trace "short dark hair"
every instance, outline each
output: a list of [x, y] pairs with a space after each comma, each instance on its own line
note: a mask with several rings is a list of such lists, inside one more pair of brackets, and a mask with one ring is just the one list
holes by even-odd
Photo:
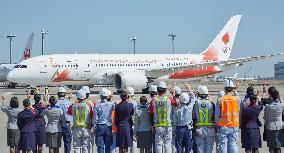
[[120, 93], [120, 97], [124, 102], [128, 97], [128, 96], [127, 92], [123, 91]]
[[233, 91], [233, 87], [225, 87], [225, 91], [230, 92], [232, 92]]
[[158, 93], [163, 93], [161, 94], [166, 93], [166, 90], [168, 89], [164, 88], [158, 87], [157, 88]]
[[246, 91], [247, 95], [253, 95], [254, 93], [254, 88], [251, 86], [249, 86]]
[[25, 107], [29, 107], [30, 105], [30, 100], [29, 99], [25, 99], [23, 102], [23, 106]]
[[10, 101], [10, 107], [13, 108], [18, 108], [19, 106], [18, 98], [16, 97], [12, 97]]
[[269, 87], [268, 89], [268, 93], [271, 94], [277, 89], [274, 87]]
[[140, 102], [147, 103], [147, 97], [145, 96], [141, 96], [140, 98]]
[[257, 96], [254, 94], [253, 94], [249, 96], [250, 102], [251, 104], [253, 102], [254, 104], [257, 100]]
[[271, 96], [273, 100], [279, 99], [279, 91], [277, 91], [276, 89], [272, 92]]
[[56, 97], [54, 96], [52, 96], [49, 98], [49, 102], [51, 105], [55, 105], [56, 103]]
[[34, 97], [35, 102], [40, 102], [41, 98], [41, 95], [39, 94], [35, 94]]

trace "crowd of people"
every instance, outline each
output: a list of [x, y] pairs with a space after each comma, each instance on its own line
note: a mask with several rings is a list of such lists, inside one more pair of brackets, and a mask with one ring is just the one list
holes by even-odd
[[[166, 83], [162, 81], [155, 85], [151, 85], [149, 89], [149, 97], [141, 96], [137, 103], [133, 98], [135, 93], [133, 87], [128, 87], [120, 93], [120, 102], [114, 102], [114, 98], [112, 92], [106, 88], [102, 88], [99, 93], [100, 100], [96, 101], [90, 97], [90, 88], [84, 85], [76, 94], [76, 100], [72, 101], [70, 97], [68, 98], [66, 90], [61, 86], [58, 90], [58, 97], [52, 96], [48, 97], [48, 103], [43, 100], [42, 95], [36, 94], [28, 99], [23, 100], [23, 105], [24, 109], [19, 109], [19, 102], [17, 97], [12, 97], [10, 101], [10, 107], [4, 104], [5, 99], [2, 95], [3, 100], [1, 110], [6, 113], [8, 117], [7, 128], [7, 143], [10, 148], [10, 153], [15, 153], [21, 151], [25, 153], [37, 152], [42, 153], [44, 144], [49, 148], [49, 153], [58, 153], [63, 138], [65, 153], [71, 153], [71, 145], [72, 141], [74, 153], [93, 153], [95, 145], [97, 153], [113, 153], [118, 151], [121, 153], [138, 153], [138, 149], [143, 153], [188, 153], [192, 152], [201, 153], [211, 153], [215, 142], [217, 153], [238, 153], [238, 148], [237, 143], [239, 129], [241, 132], [241, 141], [246, 153], [257, 153], [262, 146], [262, 140], [260, 131], [260, 127], [264, 127], [263, 141], [267, 141], [267, 145], [271, 153], [280, 153], [281, 149], [284, 145], [284, 119], [283, 115], [284, 103], [281, 103], [279, 93], [275, 87], [269, 87], [267, 97], [262, 96], [251, 86], [247, 88], [246, 95], [242, 100], [237, 91], [239, 85], [230, 80], [225, 80], [224, 91], [219, 91], [218, 100], [211, 98], [207, 86], [199, 86], [197, 90], [191, 90], [190, 85], [185, 83], [186, 92], [182, 92], [181, 88], [177, 86], [168, 88]], [[259, 116], [264, 107], [264, 123], [260, 123]], [[172, 96], [166, 96], [168, 89]]]

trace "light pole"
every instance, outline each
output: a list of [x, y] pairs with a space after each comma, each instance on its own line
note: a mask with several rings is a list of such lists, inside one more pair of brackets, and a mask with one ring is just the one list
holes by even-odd
[[44, 40], [46, 33], [47, 35], [47, 30], [46, 32], [43, 28], [41, 31], [42, 43], [42, 56], [44, 53]]
[[135, 55], [136, 53], [136, 42], [137, 38], [134, 36], [133, 35], [130, 39], [132, 42], [133, 40], [133, 49]]
[[174, 40], [177, 35], [172, 32], [172, 33], [167, 36], [171, 37], [172, 42], [172, 46], [173, 54], [175, 54], [174, 44]]
[[10, 64], [12, 64], [12, 41], [15, 36], [16, 35], [11, 34], [6, 37], [9, 38], [10, 42]]

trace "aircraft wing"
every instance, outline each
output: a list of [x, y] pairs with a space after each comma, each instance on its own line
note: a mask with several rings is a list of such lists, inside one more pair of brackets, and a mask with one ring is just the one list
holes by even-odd
[[159, 77], [173, 73], [177, 71], [181, 71], [181, 70], [190, 68], [193, 69], [201, 69], [208, 66], [215, 66], [224, 67], [236, 65], [237, 66], [243, 65], [244, 63], [254, 61], [260, 60], [267, 59], [278, 56], [283, 55], [283, 53], [277, 53], [279, 54], [275, 54], [263, 56], [259, 56], [247, 57], [243, 58], [231, 59], [224, 61], [208, 61], [197, 64], [191, 64], [180, 66], [167, 67], [163, 67], [159, 69], [151, 70], [146, 70], [146, 75], [151, 78], [155, 78]]

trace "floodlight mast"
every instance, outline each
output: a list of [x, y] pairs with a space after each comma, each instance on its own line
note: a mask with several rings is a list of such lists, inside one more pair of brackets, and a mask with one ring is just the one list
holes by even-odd
[[45, 31], [43, 28], [41, 31], [42, 45], [42, 55], [44, 55], [44, 43], [45, 35], [46, 35], [48, 31]]
[[133, 53], [136, 54], [136, 42], [137, 38], [134, 36], [133, 35], [130, 39], [133, 43]]
[[167, 36], [171, 37], [172, 43], [172, 48], [173, 54], [175, 54], [174, 41], [174, 40], [177, 35], [172, 32], [172, 33]]
[[12, 41], [14, 37], [15, 39], [15, 35], [11, 34], [6, 37], [9, 39], [10, 47], [10, 64], [12, 64]]

